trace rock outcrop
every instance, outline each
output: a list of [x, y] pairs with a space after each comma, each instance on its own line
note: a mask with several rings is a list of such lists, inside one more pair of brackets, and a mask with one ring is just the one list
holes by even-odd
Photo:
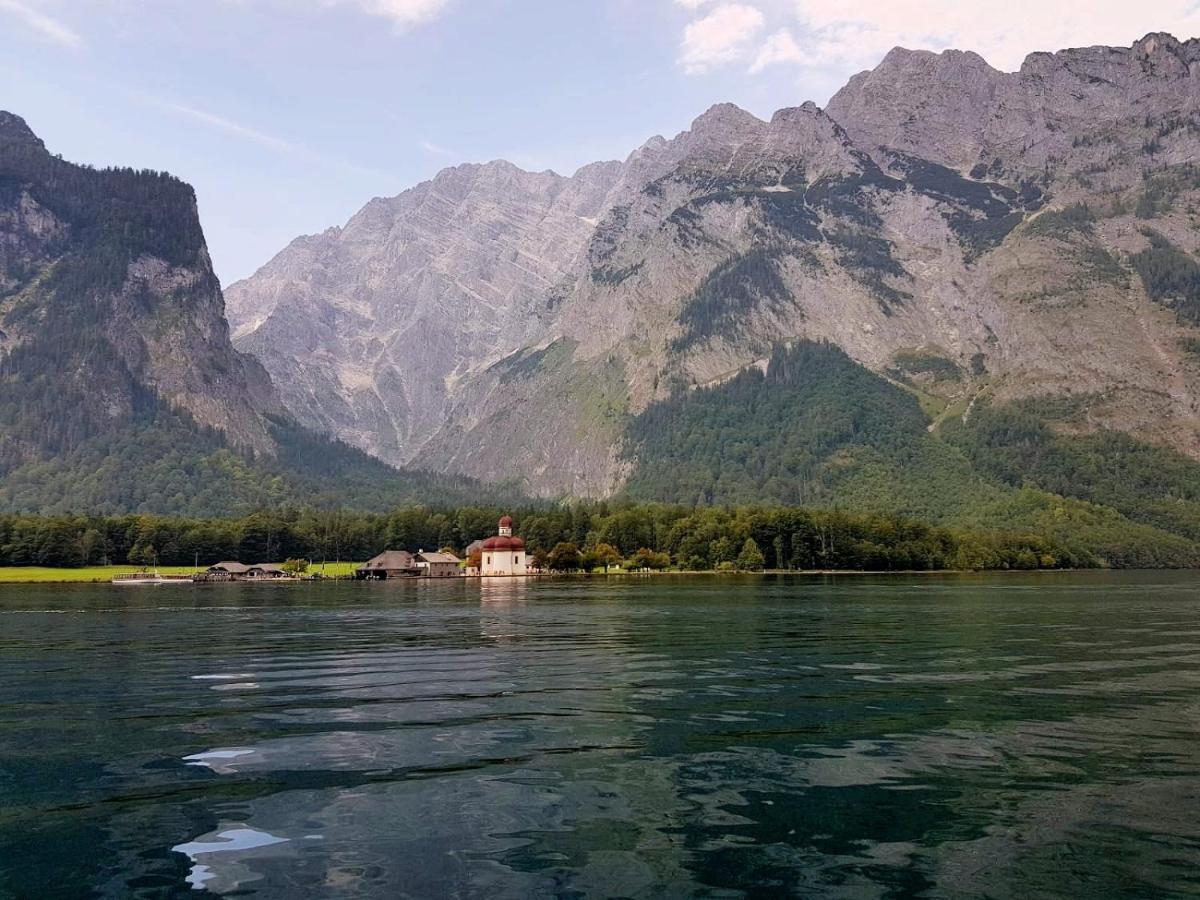
[[[6, 422], [10, 445], [37, 442], [25, 429], [95, 431], [131, 418], [149, 397], [188, 413], [198, 425], [217, 429], [235, 446], [268, 455], [274, 448], [265, 416], [286, 414], [261, 364], [232, 348], [222, 295], [204, 243], [192, 188], [161, 173], [89, 169], [53, 157], [20, 117], [0, 111], [0, 362], [7, 376], [25, 385], [58, 381], [58, 389], [45, 392], [66, 402], [77, 393], [81, 402], [59, 423]], [[43, 409], [45, 417], [56, 418], [60, 410]]]

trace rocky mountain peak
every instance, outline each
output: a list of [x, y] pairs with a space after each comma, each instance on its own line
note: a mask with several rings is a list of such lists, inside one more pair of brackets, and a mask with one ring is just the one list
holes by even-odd
[[880, 74], [900, 71], [933, 74], [937, 77], [944, 78], [965, 70], [975, 70], [999, 74], [984, 58], [975, 52], [950, 49], [939, 52], [924, 50], [912, 50], [897, 46], [889, 52], [872, 72]]
[[967, 168], [975, 162], [979, 151], [978, 140], [1007, 76], [990, 66], [983, 58], [973, 52], [947, 51], [940, 53], [895, 48], [875, 69], [855, 75], [830, 101], [826, 110], [856, 143], [869, 150], [886, 147], [917, 155], [959, 168]]
[[725, 164], [738, 147], [762, 137], [768, 125], [752, 114], [731, 103], [716, 104], [693, 121], [689, 130], [681, 134], [668, 144], [666, 158], [673, 163], [681, 162], [686, 159], [701, 167]]
[[35, 147], [44, 150], [44, 144], [29, 127], [23, 118], [7, 111], [0, 110], [0, 149], [12, 146], [21, 145]]
[[665, 149], [670, 142], [662, 135], [655, 135], [646, 141], [639, 147], [632, 152], [625, 162], [630, 165], [639, 159], [659, 153]]
[[1158, 32], [1148, 34], [1132, 46], [1131, 53], [1134, 58], [1143, 60], [1166, 59], [1172, 58], [1180, 63], [1184, 68], [1188, 68], [1200, 58], [1200, 40], [1192, 39], [1181, 41], [1170, 33]]
[[774, 113], [769, 124], [774, 129], [782, 127], [810, 127], [813, 123], [832, 122], [822, 109], [810, 100], [800, 106], [780, 109]]
[[752, 114], [732, 103], [720, 103], [711, 107], [693, 121], [690, 131], [693, 136], [700, 137], [715, 135], [721, 136], [748, 130], [754, 130], [762, 127], [765, 123]]
[[1106, 166], [1099, 134], [1124, 134], [1136, 149], [1152, 138], [1137, 131], [1136, 122], [1166, 122], [1190, 115], [1200, 104], [1200, 41], [1181, 41], [1167, 33], [1152, 33], [1128, 47], [1088, 47], [1030, 54], [1016, 73], [1001, 73], [972, 52], [948, 51], [939, 54], [896, 48], [874, 69], [855, 76], [830, 101], [827, 110], [856, 143], [873, 154], [881, 148], [905, 152], [964, 172], [1006, 158], [1010, 177], [1020, 180]]

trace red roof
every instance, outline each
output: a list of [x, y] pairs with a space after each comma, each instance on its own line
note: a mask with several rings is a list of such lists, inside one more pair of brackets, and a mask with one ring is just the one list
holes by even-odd
[[505, 515], [499, 521], [499, 528], [511, 528], [513, 525], [513, 520], [511, 516]]
[[521, 538], [517, 537], [498, 536], [490, 538], [483, 543], [483, 550], [525, 550], [525, 543]]

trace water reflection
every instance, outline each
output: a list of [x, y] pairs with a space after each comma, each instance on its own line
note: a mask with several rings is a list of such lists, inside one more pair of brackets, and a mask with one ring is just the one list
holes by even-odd
[[253, 869], [253, 859], [265, 855], [252, 852], [289, 842], [285, 839], [243, 826], [224, 825], [214, 833], [171, 848], [173, 852], [185, 854], [193, 862], [186, 880], [194, 889], [221, 894], [231, 892], [262, 878]]
[[226, 893], [371, 897], [746, 896], [1170, 896], [1200, 892], [1200, 757], [1194, 724], [1200, 720], [1200, 589], [1189, 575], [923, 581], [701, 580], [545, 582], [504, 579], [469, 585], [324, 586], [320, 590], [223, 592], [169, 613], [130, 604], [114, 615], [109, 594], [97, 589], [62, 594], [75, 613], [46, 622], [53, 598], [38, 597], [10, 609], [0, 650], [0, 895]]
[[491, 604], [508, 604], [523, 603], [528, 599], [531, 579], [523, 577], [490, 577], [471, 580], [473, 584], [478, 586], [479, 595], [481, 602]]
[[226, 773], [236, 770], [233, 761], [254, 754], [255, 750], [251, 748], [246, 749], [235, 749], [215, 750], [183, 757], [184, 762], [192, 766], [205, 767], [218, 772]]

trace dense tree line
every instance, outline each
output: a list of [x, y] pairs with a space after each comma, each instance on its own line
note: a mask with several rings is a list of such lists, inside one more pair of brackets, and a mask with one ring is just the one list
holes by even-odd
[[[941, 528], [904, 518], [786, 507], [690, 508], [663, 504], [599, 504], [515, 510], [518, 529], [538, 564], [555, 569], [601, 568], [623, 562], [636, 568], [727, 569], [837, 569], [860, 570], [1027, 569], [1100, 565], [1103, 561], [1037, 535]], [[227, 558], [249, 563], [296, 559], [362, 561], [385, 549], [416, 550], [447, 547], [462, 553], [470, 542], [494, 534], [500, 507], [408, 508], [384, 514], [356, 514], [338, 510], [297, 510], [255, 514], [235, 519], [199, 519], [146, 516], [0, 517], [0, 565], [79, 566], [101, 564], [207, 565]]]
[[121, 287], [129, 261], [145, 253], [177, 266], [195, 266], [205, 246], [192, 187], [167, 173], [127, 168], [101, 169], [70, 163], [48, 153], [39, 142], [19, 141], [0, 145], [0, 205], [13, 205], [24, 191], [70, 228], [71, 264], [53, 274], [50, 289], [73, 295]]

